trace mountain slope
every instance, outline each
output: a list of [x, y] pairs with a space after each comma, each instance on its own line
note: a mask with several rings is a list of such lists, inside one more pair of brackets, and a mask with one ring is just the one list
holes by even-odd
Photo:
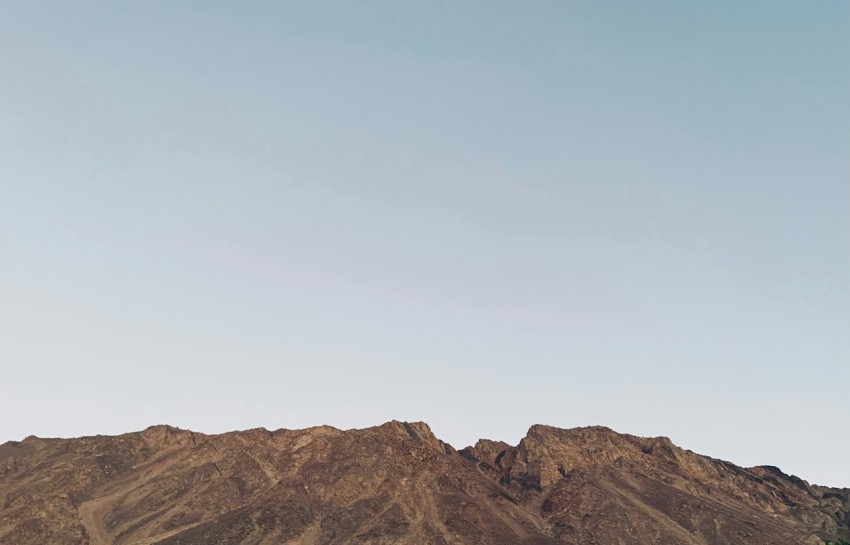
[[327, 426], [301, 430], [253, 430], [211, 436], [164, 426], [114, 437], [99, 436], [76, 439], [27, 439], [0, 445], [0, 545], [57, 544], [108, 545], [251, 545], [280, 544], [326, 545], [352, 543], [539, 545], [600, 543], [641, 544], [820, 544], [825, 539], [850, 538], [850, 490], [812, 486], [769, 466], [746, 469], [680, 449], [665, 438], [639, 438], [596, 427], [567, 430], [533, 425], [517, 447], [484, 439], [460, 452], [436, 438], [426, 424], [392, 422], [371, 429], [341, 431]]

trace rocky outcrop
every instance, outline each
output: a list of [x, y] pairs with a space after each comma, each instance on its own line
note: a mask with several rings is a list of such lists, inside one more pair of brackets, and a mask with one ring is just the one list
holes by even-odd
[[0, 545], [56, 544], [103, 545], [240, 545], [289, 544], [322, 545], [357, 543], [540, 545], [600, 543], [644, 544], [815, 544], [850, 536], [850, 490], [814, 486], [769, 466], [746, 469], [680, 449], [667, 438], [639, 438], [599, 427], [565, 430], [536, 424], [516, 446], [486, 439], [460, 451], [439, 440], [425, 423], [392, 422], [373, 428], [343, 431], [326, 426], [301, 430], [252, 430], [209, 436], [162, 425], [115, 437], [100, 436], [66, 440], [30, 438], [0, 445]]

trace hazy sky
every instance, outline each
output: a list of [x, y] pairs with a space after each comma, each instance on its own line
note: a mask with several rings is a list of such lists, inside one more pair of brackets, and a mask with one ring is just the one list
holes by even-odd
[[0, 2], [0, 440], [122, 432], [161, 422], [210, 433], [252, 427], [369, 426], [392, 419], [427, 420], [438, 435], [460, 448], [482, 436], [516, 442], [532, 422], [567, 427], [596, 424], [639, 435], [666, 435], [684, 447], [743, 465], [772, 464], [816, 483], [850, 485], [850, 2], [768, 0], [763, 2], [290, 2]]

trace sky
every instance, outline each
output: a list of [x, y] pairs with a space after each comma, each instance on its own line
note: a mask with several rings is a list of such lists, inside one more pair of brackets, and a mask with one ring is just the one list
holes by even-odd
[[163, 423], [210, 433], [246, 428], [367, 427], [393, 419], [427, 421], [438, 436], [460, 448], [484, 437], [516, 443], [534, 422], [566, 427], [601, 425], [640, 436], [669, 436], [679, 446], [745, 466], [772, 464], [812, 482], [850, 487], [850, 62], [850, 3], [844, 1], [656, 2], [165, 2], [35, 2], [0, 2], [0, 441], [128, 432]]

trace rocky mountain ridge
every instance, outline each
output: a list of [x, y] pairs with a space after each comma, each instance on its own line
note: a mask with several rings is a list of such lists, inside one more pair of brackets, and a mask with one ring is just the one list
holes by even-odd
[[162, 425], [118, 436], [99, 436], [74, 439], [27, 439], [0, 445], [0, 545], [206, 545], [461, 544], [496, 545], [543, 545], [603, 543], [713, 545], [820, 544], [850, 537], [850, 490], [810, 485], [771, 466], [744, 468], [676, 447], [668, 438], [640, 438], [599, 427], [563, 429], [535, 424], [517, 446], [486, 439], [459, 451], [436, 437], [426, 423], [391, 422], [371, 428], [343, 431], [327, 426], [298, 430], [250, 430], [210, 436]]

